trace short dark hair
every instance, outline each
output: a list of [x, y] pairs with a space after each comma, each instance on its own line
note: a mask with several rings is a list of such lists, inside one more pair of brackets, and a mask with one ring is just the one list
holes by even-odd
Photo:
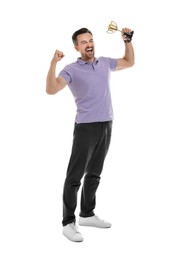
[[72, 36], [72, 40], [75, 45], [77, 44], [77, 36], [84, 33], [90, 33], [92, 36], [92, 32], [88, 29], [86, 28], [82, 28], [74, 32]]

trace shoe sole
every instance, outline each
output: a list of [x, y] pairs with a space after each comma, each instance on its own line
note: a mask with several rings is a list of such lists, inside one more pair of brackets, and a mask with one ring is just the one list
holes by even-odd
[[64, 233], [62, 234], [69, 240], [73, 242], [83, 242], [84, 239], [82, 238], [78, 240], [74, 240], [68, 237], [69, 236]]

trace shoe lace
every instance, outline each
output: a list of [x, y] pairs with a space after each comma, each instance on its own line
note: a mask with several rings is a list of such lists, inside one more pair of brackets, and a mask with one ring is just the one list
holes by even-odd
[[102, 219], [100, 219], [96, 214], [95, 217], [96, 219], [101, 221], [104, 222], [106, 222]]

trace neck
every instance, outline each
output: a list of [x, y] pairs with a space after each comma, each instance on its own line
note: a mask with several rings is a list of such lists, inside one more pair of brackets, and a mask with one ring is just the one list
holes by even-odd
[[85, 57], [81, 57], [81, 60], [88, 62], [92, 62], [90, 63], [94, 62], [95, 58], [96, 57], [90, 58], [85, 58], [87, 57], [83, 58]]

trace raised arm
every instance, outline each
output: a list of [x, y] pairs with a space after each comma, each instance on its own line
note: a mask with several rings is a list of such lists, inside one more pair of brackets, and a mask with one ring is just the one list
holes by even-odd
[[56, 77], [56, 68], [57, 62], [61, 60], [64, 56], [64, 54], [60, 51], [56, 50], [52, 60], [50, 66], [47, 76], [46, 81], [46, 90], [47, 94], [55, 94], [59, 91], [63, 89], [67, 84], [67, 82], [61, 77]]
[[126, 37], [124, 33], [125, 32], [131, 32], [131, 29], [127, 28], [123, 28], [122, 31], [122, 39], [124, 40], [125, 48], [125, 53], [123, 58], [119, 58], [117, 64], [116, 70], [120, 70], [128, 68], [134, 65], [135, 60], [134, 55], [134, 51], [133, 47], [132, 42], [128, 42], [126, 41]]

